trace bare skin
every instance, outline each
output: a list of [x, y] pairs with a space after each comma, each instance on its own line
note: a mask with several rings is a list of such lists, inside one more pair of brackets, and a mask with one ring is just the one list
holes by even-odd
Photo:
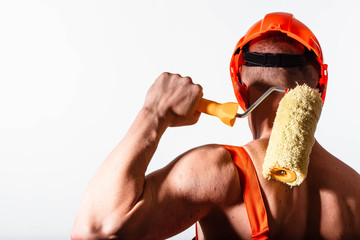
[[[242, 198], [238, 172], [229, 153], [221, 145], [207, 145], [193, 149], [179, 156], [167, 166], [146, 176], [145, 171], [155, 151], [162, 135], [168, 127], [190, 125], [197, 122], [199, 115], [195, 109], [202, 95], [202, 90], [200, 86], [192, 83], [191, 79], [167, 73], [163, 73], [155, 82], [149, 91], [145, 103], [125, 137], [102, 164], [90, 183], [80, 206], [71, 235], [72, 239], [164, 239], [179, 233], [198, 221], [198, 239], [251, 239], [251, 231], [244, 203]], [[244, 146], [253, 161], [261, 187], [268, 216], [271, 239], [360, 239], [360, 175], [329, 153], [316, 142], [311, 153], [308, 177], [300, 186], [291, 188], [277, 181], [264, 179], [261, 174], [264, 157], [277, 105], [283, 95], [275, 93], [270, 99], [265, 101], [249, 118], [249, 124], [255, 140]], [[244, 81], [248, 86], [250, 98], [255, 98], [268, 83], [254, 81], [250, 79]]]

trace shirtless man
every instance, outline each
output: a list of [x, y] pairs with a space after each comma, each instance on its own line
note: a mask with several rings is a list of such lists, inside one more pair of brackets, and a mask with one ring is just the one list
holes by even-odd
[[[255, 171], [249, 178], [258, 181], [261, 190], [247, 189], [247, 197], [260, 196], [259, 200], [245, 202], [243, 174], [234, 163], [234, 155], [226, 147], [218, 145], [206, 145], [188, 151], [178, 157], [165, 167], [146, 176], [145, 173], [161, 137], [168, 127], [191, 125], [196, 123], [200, 114], [195, 110], [202, 95], [202, 88], [192, 82], [191, 78], [169, 73], [162, 73], [149, 90], [144, 105], [125, 137], [102, 164], [90, 183], [80, 206], [71, 235], [72, 239], [164, 239], [179, 233], [196, 223], [197, 239], [296, 239], [360, 239], [360, 175], [355, 171], [328, 152], [316, 141], [311, 151], [308, 175], [302, 185], [292, 188], [277, 181], [264, 179], [261, 174], [263, 161], [279, 101], [284, 95], [280, 93], [273, 93], [248, 117], [249, 125], [255, 139], [243, 147], [244, 154], [237, 156], [244, 162], [249, 160]], [[313, 62], [310, 64], [293, 67], [242, 66], [239, 81], [234, 83], [235, 88], [241, 93], [241, 87], [246, 86], [246, 96], [242, 93], [246, 105], [250, 105], [272, 86], [292, 88], [297, 84], [305, 83], [314, 88], [319, 87], [319, 66]], [[267, 32], [252, 40], [248, 45], [248, 52], [283, 54], [303, 54], [306, 48], [298, 41], [278, 32]], [[247, 209], [251, 204], [264, 210], [261, 219], [254, 220], [253, 210]]]

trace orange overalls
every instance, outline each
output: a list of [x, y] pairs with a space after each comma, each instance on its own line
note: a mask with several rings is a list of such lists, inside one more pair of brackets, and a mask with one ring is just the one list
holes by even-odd
[[[243, 197], [245, 204], [251, 228], [252, 232], [252, 239], [260, 240], [264, 240], [269, 238], [269, 231], [267, 215], [266, 210], [262, 196], [256, 172], [251, 159], [245, 149], [241, 147], [229, 146], [224, 146], [229, 152], [233, 160], [236, 165], [238, 170]], [[197, 233], [197, 224], [196, 227], [196, 240], [198, 240]]]

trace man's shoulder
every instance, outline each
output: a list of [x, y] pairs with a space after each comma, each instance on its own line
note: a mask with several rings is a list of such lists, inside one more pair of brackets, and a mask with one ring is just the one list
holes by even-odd
[[205, 158], [208, 160], [213, 160], [226, 159], [230, 157], [228, 150], [225, 147], [225, 145], [217, 144], [206, 144], [208, 145], [203, 145], [192, 149], [185, 153], [192, 157], [200, 157]]
[[229, 152], [223, 145], [217, 144], [206, 144], [208, 145], [203, 145], [192, 149], [179, 156], [179, 160], [183, 162], [187, 166], [185, 167], [190, 169], [195, 172], [201, 171], [205, 169], [208, 171], [225, 171], [224, 166], [233, 165], [233, 161]]
[[224, 146], [217, 144], [208, 144], [191, 149], [178, 157], [173, 164], [174, 177], [179, 180], [181, 179], [181, 183], [183, 190], [191, 192], [191, 196], [195, 198], [194, 201], [210, 201], [216, 204], [226, 204], [230, 201], [234, 201], [236, 195], [234, 193], [240, 190], [236, 166], [233, 162], [230, 154]]
[[265, 155], [268, 143], [268, 139], [260, 139], [251, 141], [244, 145], [215, 144], [203, 145], [192, 149], [184, 153], [184, 156], [192, 161], [193, 160], [195, 164], [203, 164], [205, 163], [209, 165], [217, 166], [230, 163], [233, 164], [233, 160], [230, 151], [233, 149], [239, 148], [243, 148], [247, 153], [253, 161], [257, 161], [262, 162]]

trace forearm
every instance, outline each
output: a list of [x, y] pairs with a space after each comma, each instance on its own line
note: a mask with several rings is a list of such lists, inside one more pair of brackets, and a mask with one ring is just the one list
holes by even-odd
[[[96, 175], [99, 181], [101, 180], [105, 181], [100, 185], [108, 184], [113, 193], [111, 197], [108, 201], [116, 201], [113, 197], [120, 198], [120, 204], [128, 203], [131, 208], [134, 205], [140, 196], [143, 190], [146, 169], [152, 157], [155, 152], [161, 137], [167, 127], [167, 124], [165, 120], [157, 115], [152, 109], [143, 108], [139, 113], [129, 130], [123, 139], [106, 159]], [[114, 190], [119, 191], [114, 194]]]
[[111, 237], [127, 228], [135, 222], [141, 222], [142, 213], [151, 210], [153, 205], [152, 193], [152, 183], [145, 184], [145, 172], [162, 135], [168, 126], [182, 126], [195, 124], [201, 114], [195, 110], [202, 95], [202, 87], [193, 83], [189, 77], [184, 78], [176, 74], [162, 73], [150, 88], [145, 101], [144, 108], [140, 111], [130, 129], [123, 139], [103, 163], [98, 170], [89, 185], [79, 209], [72, 233], [75, 239], [79, 236], [86, 239], [101, 239]]
[[136, 204], [142, 194], [144, 189], [145, 173], [148, 165], [156, 149], [162, 135], [166, 129], [167, 125], [166, 121], [157, 115], [150, 109], [143, 108], [139, 113], [126, 135], [101, 165], [90, 183], [84, 197], [80, 207], [75, 225], [76, 227], [77, 222], [90, 226], [101, 226], [103, 222], [112, 221], [110, 216], [116, 216], [116, 221], [121, 222], [121, 216], [125, 216]]

